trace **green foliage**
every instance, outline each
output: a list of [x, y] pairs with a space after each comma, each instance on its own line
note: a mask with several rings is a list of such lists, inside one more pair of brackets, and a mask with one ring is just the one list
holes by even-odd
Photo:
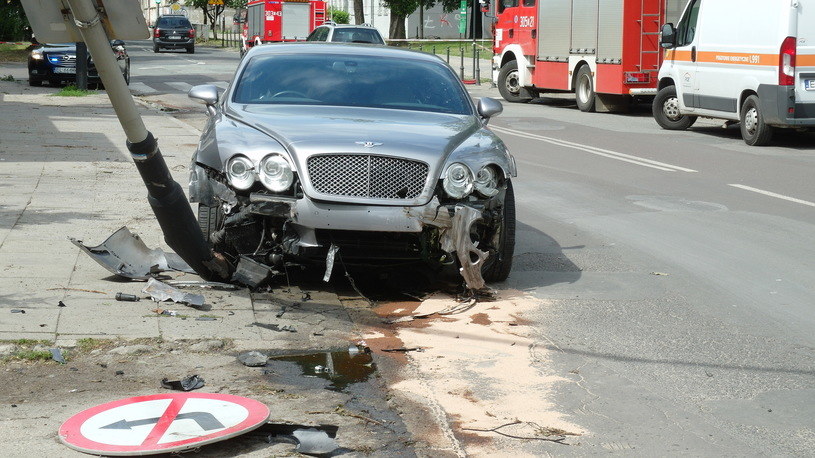
[[338, 24], [349, 24], [350, 16], [349, 12], [339, 9], [333, 8], [333, 7], [329, 9], [330, 16], [333, 21]]
[[30, 350], [21, 350], [13, 356], [16, 359], [31, 361], [46, 361], [52, 359], [52, 355], [50, 351]]
[[15, 81], [15, 78], [11, 75], [10, 74], [5, 76], [0, 77], [0, 81], [7, 81], [11, 82]]
[[73, 85], [67, 85], [58, 92], [52, 95], [54, 96], [71, 97], [82, 97], [95, 94], [97, 92], [86, 90], [82, 90]]
[[0, 0], [0, 41], [19, 41], [24, 40], [29, 36], [28, 32], [30, 28], [22, 7], [20, 0]]

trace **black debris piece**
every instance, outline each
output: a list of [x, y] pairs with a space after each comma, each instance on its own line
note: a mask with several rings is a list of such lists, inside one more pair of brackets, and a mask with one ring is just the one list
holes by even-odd
[[140, 297], [137, 296], [132, 294], [128, 294], [120, 292], [116, 293], [115, 298], [118, 301], [122, 301], [135, 302], [140, 301]]
[[304, 292], [301, 298], [301, 299], [303, 302], [312, 300], [311, 296], [309, 292]]
[[14, 408], [19, 407], [15, 404], [11, 404], [11, 407]]
[[251, 351], [240, 354], [237, 359], [246, 366], [251, 367], [256, 367], [265, 366], [268, 359], [266, 355], [258, 351]]
[[251, 288], [256, 288], [262, 284], [271, 276], [272, 272], [269, 266], [259, 263], [245, 256], [241, 256], [232, 279], [232, 281], [245, 285]]
[[105, 363], [99, 363], [98, 365], [103, 368], [107, 368], [107, 364]]
[[419, 352], [423, 352], [424, 350], [423, 348], [417, 347], [408, 348], [404, 347], [403, 347], [398, 348], [382, 349], [383, 352], [409, 352], [414, 351]]
[[255, 430], [255, 434], [262, 434], [265, 440], [269, 443], [282, 442], [296, 444], [295, 451], [302, 454], [317, 456], [326, 455], [330, 454], [339, 448], [335, 440], [338, 429], [336, 425], [324, 425], [314, 426], [268, 423]]
[[118, 376], [122, 376], [124, 375], [124, 371], [120, 370], [116, 370], [114, 374]]
[[197, 375], [192, 375], [180, 380], [169, 381], [167, 378], [161, 379], [161, 384], [162, 388], [180, 391], [191, 391], [203, 387], [205, 383], [204, 379]]
[[253, 322], [252, 325], [260, 327], [278, 332], [298, 332], [293, 326], [289, 325], [280, 326], [277, 324], [270, 324], [255, 322]]
[[66, 363], [63, 357], [59, 348], [50, 348], [49, 351], [51, 352], [53, 360], [61, 364], [65, 364]]
[[25, 314], [26, 312], [25, 310], [21, 309], [13, 309], [12, 308], [11, 313], [20, 313]]
[[58, 303], [58, 307], [66, 307], [66, 304], [62, 301], [60, 300]]
[[198, 317], [197, 316], [196, 321], [217, 321], [217, 317], [203, 316], [202, 317]]
[[231, 316], [235, 315], [235, 312], [233, 311], [228, 311], [228, 315]]

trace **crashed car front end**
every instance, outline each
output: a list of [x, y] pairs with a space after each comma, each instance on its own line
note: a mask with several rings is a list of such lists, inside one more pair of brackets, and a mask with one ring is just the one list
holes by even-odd
[[[457, 263], [468, 288], [481, 289], [486, 281], [505, 280], [511, 266], [515, 220], [511, 178], [517, 174], [514, 162], [501, 141], [485, 127], [487, 117], [501, 111], [497, 102], [486, 100], [477, 107], [471, 106], [472, 114], [450, 114], [348, 107], [251, 106], [227, 100], [214, 110], [192, 161], [189, 199], [199, 204], [199, 223], [214, 249], [238, 266], [239, 276], [251, 271], [283, 272], [287, 264], [327, 263], [327, 276], [338, 258], [345, 265], [392, 265], [420, 261], [434, 267]], [[257, 283], [262, 273], [248, 283]]]

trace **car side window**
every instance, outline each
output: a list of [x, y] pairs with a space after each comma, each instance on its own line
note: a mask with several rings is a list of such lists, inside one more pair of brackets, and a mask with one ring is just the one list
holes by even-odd
[[695, 32], [698, 20], [699, 11], [701, 0], [692, 0], [692, 4], [687, 9], [679, 24], [677, 31], [677, 46], [685, 46], [691, 44], [695, 36]]
[[328, 27], [318, 27], [308, 36], [306, 41], [325, 41], [325, 37], [327, 36], [328, 32]]

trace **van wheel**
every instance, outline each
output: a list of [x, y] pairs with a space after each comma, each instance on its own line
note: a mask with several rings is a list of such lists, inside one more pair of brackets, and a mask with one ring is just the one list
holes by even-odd
[[652, 105], [652, 113], [657, 123], [663, 128], [669, 130], [685, 130], [695, 123], [697, 116], [681, 115], [679, 108], [679, 103], [676, 91], [675, 86], [666, 86], [657, 93]]
[[593, 82], [590, 68], [586, 65], [583, 65], [577, 73], [575, 88], [576, 102], [579, 109], [584, 112], [595, 112], [595, 101], [596, 95], [593, 86]]
[[519, 74], [517, 61], [512, 61], [508, 62], [501, 67], [498, 77], [498, 88], [501, 95], [507, 102], [518, 103], [526, 103], [532, 99], [521, 95], [521, 87], [519, 83]]
[[740, 124], [742, 137], [747, 144], [751, 146], [763, 146], [769, 143], [773, 134], [773, 127], [765, 124], [763, 114], [760, 110], [759, 105], [759, 98], [755, 95], [750, 95], [743, 104], [740, 115]]

